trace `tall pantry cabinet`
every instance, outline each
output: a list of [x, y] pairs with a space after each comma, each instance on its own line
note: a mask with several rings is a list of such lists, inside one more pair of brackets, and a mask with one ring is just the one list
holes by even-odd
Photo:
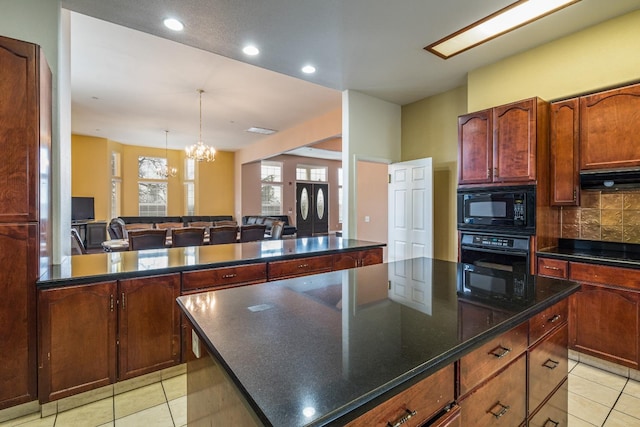
[[39, 275], [39, 264], [50, 262], [50, 179], [51, 127], [51, 73], [42, 51], [37, 45], [0, 36], [0, 256], [0, 387], [0, 409], [37, 399], [36, 298], [36, 281]]

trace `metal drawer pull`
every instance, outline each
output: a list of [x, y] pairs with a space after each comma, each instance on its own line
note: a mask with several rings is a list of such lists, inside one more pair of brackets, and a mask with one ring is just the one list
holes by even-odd
[[510, 348], [507, 348], [499, 345], [499, 346], [489, 352], [489, 353], [497, 358], [501, 358], [507, 355], [511, 350]]
[[559, 362], [551, 359], [548, 359], [541, 365], [551, 370], [555, 369], [559, 364]]
[[[502, 403], [498, 402], [487, 412], [491, 414], [497, 419], [501, 417], [506, 414], [506, 413], [510, 408], [510, 406], [501, 404]], [[497, 408], [495, 407], [500, 407], [500, 409], [498, 412], [494, 412], [492, 409]]]
[[305, 268], [309, 266], [308, 264], [302, 264], [297, 266], [299, 267], [297, 268]]
[[556, 314], [554, 316], [547, 320], [551, 323], [554, 323], [560, 319], [562, 315]]
[[237, 274], [226, 274], [222, 276], [224, 279], [233, 278], [237, 276]]
[[557, 271], [562, 270], [558, 267], [546, 265], [544, 265], [544, 269], [555, 270]]
[[412, 411], [408, 409], [405, 409], [406, 413], [405, 415], [400, 418], [394, 423], [389, 422], [387, 423], [387, 427], [399, 427], [404, 424], [412, 417], [417, 414], [417, 411]]
[[559, 424], [559, 422], [557, 422], [549, 418], [548, 418], [543, 425], [543, 427], [557, 427]]

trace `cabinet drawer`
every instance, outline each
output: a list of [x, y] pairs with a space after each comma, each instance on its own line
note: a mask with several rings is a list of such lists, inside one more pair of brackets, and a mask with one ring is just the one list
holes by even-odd
[[562, 385], [553, 395], [530, 420], [528, 426], [531, 427], [550, 427], [555, 426], [560, 427], [564, 427], [568, 426], [568, 380], [565, 380]]
[[529, 343], [532, 344], [543, 336], [566, 322], [568, 318], [568, 299], [565, 299], [560, 302], [547, 309], [530, 319], [529, 324]]
[[347, 424], [350, 427], [360, 426], [365, 427], [377, 426], [384, 427], [398, 424], [404, 417], [405, 421], [401, 423], [403, 427], [420, 426], [454, 400], [454, 372], [453, 363], [396, 395]]
[[473, 392], [460, 402], [462, 420], [461, 425], [478, 427], [501, 426], [509, 427], [521, 425], [525, 419], [526, 405], [526, 356], [523, 354], [503, 371]]
[[640, 289], [640, 270], [636, 269], [624, 268], [573, 262], [570, 263], [570, 279], [583, 282], [613, 285], [635, 289]]
[[537, 267], [537, 275], [543, 276], [566, 279], [568, 276], [568, 261], [546, 258], [538, 258]]
[[318, 273], [331, 271], [333, 266], [332, 259], [332, 255], [323, 255], [325, 256], [310, 257], [284, 261], [278, 261], [270, 262], [268, 266], [268, 276], [269, 280], [274, 280]]
[[490, 341], [467, 355], [462, 357], [459, 362], [460, 377], [460, 391], [459, 395], [463, 396], [480, 383], [504, 367], [526, 350], [528, 339], [528, 325], [526, 322]]
[[568, 352], [567, 348], [568, 340], [568, 328], [566, 322], [564, 326], [554, 332], [547, 338], [542, 341], [531, 350], [529, 356], [529, 409], [532, 411], [539, 406], [556, 387], [567, 377], [568, 367]]
[[267, 278], [266, 269], [266, 263], [252, 264], [229, 267], [225, 267], [187, 272], [182, 273], [182, 290], [187, 291], [199, 289], [216, 287], [223, 288], [243, 284], [247, 284], [265, 282]]

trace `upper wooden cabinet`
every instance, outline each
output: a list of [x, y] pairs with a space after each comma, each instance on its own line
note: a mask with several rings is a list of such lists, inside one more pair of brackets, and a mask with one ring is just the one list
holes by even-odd
[[551, 205], [558, 206], [577, 206], [579, 202], [579, 122], [579, 101], [577, 97], [568, 100], [552, 103], [550, 109], [550, 163], [551, 185]]
[[462, 116], [458, 118], [459, 158], [459, 185], [484, 184], [520, 184], [537, 183], [538, 175], [538, 160], [542, 165], [546, 165], [548, 103], [538, 98], [532, 98]]
[[598, 93], [580, 98], [580, 170], [597, 169], [604, 169], [640, 166], [640, 83], [630, 86]]

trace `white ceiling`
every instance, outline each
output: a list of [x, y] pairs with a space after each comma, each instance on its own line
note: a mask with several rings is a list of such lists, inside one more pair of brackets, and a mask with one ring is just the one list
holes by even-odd
[[[63, 7], [81, 14], [71, 14], [72, 128], [74, 133], [104, 137], [127, 144], [165, 147], [165, 129], [169, 130], [169, 148], [182, 148], [198, 140], [198, 88], [203, 88], [203, 140], [219, 149], [234, 151], [266, 137], [245, 132], [250, 125], [281, 130], [341, 106], [341, 90], [352, 89], [402, 105], [463, 85], [469, 71], [633, 10], [640, 8], [640, 0], [583, 0], [543, 19], [447, 60], [441, 59], [425, 51], [423, 47], [511, 3], [516, 0], [403, 0], [394, 2], [386, 0], [179, 0], [62, 0]], [[162, 26], [162, 20], [170, 15], [185, 23], [184, 32], [174, 33]], [[258, 57], [247, 57], [240, 50], [249, 41], [262, 50]], [[310, 62], [319, 70], [312, 76], [302, 75], [300, 67]]]

